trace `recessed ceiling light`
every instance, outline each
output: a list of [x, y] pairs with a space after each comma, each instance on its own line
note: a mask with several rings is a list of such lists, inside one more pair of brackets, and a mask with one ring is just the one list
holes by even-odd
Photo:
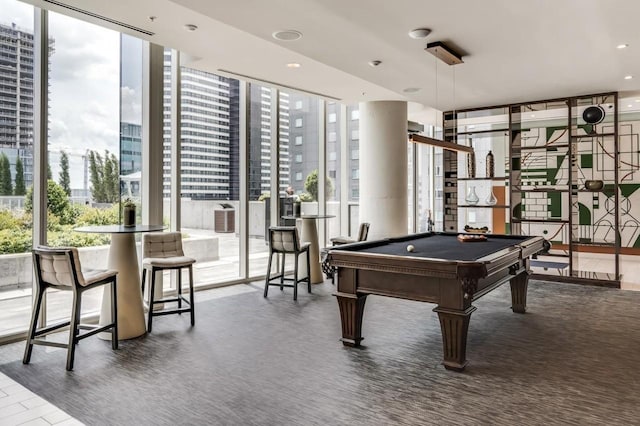
[[153, 22], [158, 18], [155, 16], [149, 16], [149, 20], [152, 22]]
[[288, 63], [285, 65], [289, 68], [300, 68], [301, 66], [301, 64], [299, 63]]
[[426, 28], [418, 28], [420, 29], [415, 29], [409, 32], [408, 34], [411, 38], [416, 39], [423, 39], [427, 37], [431, 32], [431, 30]]
[[630, 45], [626, 44], [620, 44], [615, 47], [618, 49], [624, 49], [628, 47]]
[[405, 93], [415, 93], [420, 91], [422, 89], [420, 88], [414, 87], [404, 88], [403, 91]]
[[468, 129], [474, 129], [475, 127], [475, 125], [468, 125], [468, 127], [467, 125]]
[[272, 33], [272, 37], [278, 40], [285, 41], [293, 41], [302, 38], [302, 33], [296, 30], [280, 30], [282, 31], [277, 31]]
[[632, 75], [628, 75], [623, 78], [626, 80], [630, 80], [634, 77]]
[[632, 104], [628, 104], [629, 109], [630, 108], [634, 106]]
[[199, 28], [196, 25], [192, 24], [187, 24], [183, 27], [188, 31], [193, 32], [197, 30]]
[[636, 99], [635, 101], [636, 103], [640, 103], [640, 99]]
[[381, 60], [372, 60], [367, 63], [372, 67], [376, 67], [379, 66], [382, 62]]
[[535, 114], [531, 114], [531, 117], [534, 118], [535, 116]]

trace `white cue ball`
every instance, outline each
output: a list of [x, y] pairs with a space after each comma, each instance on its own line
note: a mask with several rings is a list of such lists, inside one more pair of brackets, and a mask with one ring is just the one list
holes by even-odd
[[407, 247], [407, 251], [410, 252], [414, 252], [415, 248], [413, 245], [408, 245]]

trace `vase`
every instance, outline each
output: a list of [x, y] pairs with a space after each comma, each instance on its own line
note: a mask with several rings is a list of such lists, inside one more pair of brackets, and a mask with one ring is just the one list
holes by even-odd
[[490, 150], [486, 157], [486, 177], [490, 178], [494, 177], [495, 169], [494, 156]]
[[470, 205], [474, 205], [478, 204], [479, 200], [479, 199], [475, 191], [475, 186], [470, 186], [467, 195], [465, 199], [466, 203]]
[[485, 203], [492, 206], [496, 204], [497, 203], [497, 199], [494, 194], [493, 192], [493, 188], [491, 188], [489, 196], [486, 198]]
[[123, 209], [123, 221], [124, 227], [135, 227], [136, 225], [136, 208], [134, 205], [133, 207], [129, 206], [125, 206]]
[[468, 178], [474, 178], [476, 177], [475, 158], [475, 152], [471, 152], [467, 154], [467, 174]]

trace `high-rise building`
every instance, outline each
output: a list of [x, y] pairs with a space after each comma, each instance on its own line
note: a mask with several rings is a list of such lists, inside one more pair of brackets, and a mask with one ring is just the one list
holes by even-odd
[[[193, 69], [182, 67], [181, 72], [181, 192], [182, 196], [194, 199], [230, 199], [237, 198], [239, 194], [239, 141], [238, 123], [239, 116], [238, 81]], [[164, 100], [165, 122], [164, 152], [165, 196], [169, 196], [169, 177], [171, 168], [170, 157], [170, 108], [171, 96], [169, 92], [171, 76], [171, 53], [166, 49], [164, 73], [166, 95]]]
[[120, 173], [123, 177], [142, 170], [142, 137], [141, 133], [142, 129], [142, 125], [122, 122], [120, 124]]
[[8, 25], [0, 24], [0, 151], [6, 154], [10, 161], [13, 179], [15, 179], [15, 164], [18, 157], [22, 159], [24, 170], [24, 180], [27, 187], [33, 184], [33, 122], [34, 106], [33, 83], [34, 79], [33, 68], [34, 52], [33, 33], [21, 29], [14, 24]]

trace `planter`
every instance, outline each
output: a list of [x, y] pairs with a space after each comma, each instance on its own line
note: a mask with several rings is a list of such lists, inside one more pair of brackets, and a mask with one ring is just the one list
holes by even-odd
[[125, 206], [123, 209], [123, 221], [124, 227], [135, 227], [136, 225], [136, 207], [134, 206]]

